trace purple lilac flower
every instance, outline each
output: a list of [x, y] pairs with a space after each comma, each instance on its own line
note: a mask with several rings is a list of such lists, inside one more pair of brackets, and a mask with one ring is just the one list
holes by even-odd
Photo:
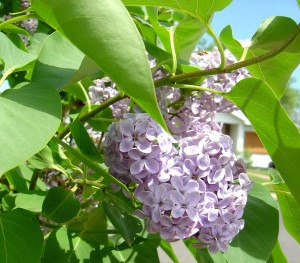
[[228, 136], [216, 131], [208, 131], [208, 133], [198, 133], [197, 136], [183, 138], [178, 142], [179, 148], [170, 158], [174, 161], [164, 165], [163, 181], [156, 173], [155, 177], [148, 176], [135, 191], [136, 198], [140, 200], [143, 205], [142, 210], [138, 210], [135, 214], [146, 220], [148, 230], [152, 233], [160, 233], [161, 237], [169, 241], [193, 237], [198, 240], [197, 247], [208, 247], [212, 253], [219, 251], [225, 252], [228, 245], [244, 226], [244, 221], [242, 217], [247, 198], [247, 193], [251, 184], [243, 166], [236, 158], [232, 150], [232, 141]]
[[[113, 97], [119, 94], [119, 92], [116, 88], [116, 85], [107, 77], [103, 77], [105, 78], [94, 80], [95, 85], [93, 85], [88, 88], [89, 92], [88, 93], [92, 104], [100, 105], [100, 104], [108, 99]], [[117, 102], [110, 106], [112, 110], [113, 116], [116, 118], [121, 118], [124, 114], [129, 112], [129, 101], [130, 101], [127, 97], [122, 100]]]
[[[222, 112], [227, 113], [236, 110], [236, 107], [230, 102], [221, 96], [207, 91], [197, 92], [193, 92], [187, 95], [179, 90], [171, 87], [164, 86], [156, 89], [159, 105], [170, 130], [178, 139], [189, 136], [193, 136], [208, 129], [212, 130], [221, 131], [221, 126], [214, 120], [216, 112]], [[232, 73], [220, 74], [206, 78], [200, 85], [200, 86], [223, 92], [229, 92], [235, 84], [242, 79], [251, 76], [245, 68], [241, 68]], [[198, 66], [202, 69], [210, 69], [218, 67], [221, 62], [221, 55], [216, 47], [211, 51], [193, 52], [190, 59], [190, 63]], [[228, 65], [237, 62], [234, 56], [227, 50], [225, 50], [226, 64]]]
[[[213, 89], [218, 91], [225, 92], [229, 92], [236, 83], [245, 78], [250, 77], [249, 73], [246, 69], [242, 68], [231, 73], [219, 74], [207, 78], [199, 85], [201, 86]], [[203, 91], [201, 97], [199, 97], [198, 106], [201, 109], [207, 112], [231, 112], [237, 108], [234, 105], [221, 96], [212, 94], [211, 92]], [[211, 52], [208, 51], [200, 52], [196, 50], [191, 56], [190, 60], [191, 64], [197, 65], [202, 69], [210, 69], [219, 67], [221, 60], [221, 56], [216, 46]], [[225, 50], [226, 66], [238, 62], [229, 50]]]
[[109, 168], [111, 174], [117, 178], [122, 174], [126, 174], [127, 178], [127, 183], [133, 181], [139, 184], [143, 182], [149, 176], [155, 176], [164, 180], [160, 173], [165, 161], [169, 160], [171, 155], [177, 151], [175, 149], [172, 144], [176, 141], [172, 137], [163, 130], [148, 114], [142, 113], [127, 113], [118, 123], [114, 123], [109, 126], [108, 131], [105, 135], [105, 139], [103, 143], [105, 148], [104, 150], [106, 155], [105, 163]]

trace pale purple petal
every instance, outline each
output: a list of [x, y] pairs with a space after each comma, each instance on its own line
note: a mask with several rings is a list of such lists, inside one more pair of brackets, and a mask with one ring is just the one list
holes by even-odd
[[134, 131], [133, 125], [127, 121], [123, 120], [119, 122], [119, 125], [121, 133], [125, 135], [125, 136], [129, 136], [131, 137], [133, 135]]
[[159, 166], [157, 161], [153, 159], [145, 159], [144, 164], [145, 162], [145, 167], [149, 173], [154, 174], [158, 173], [159, 171]]
[[140, 135], [146, 133], [149, 127], [149, 121], [144, 121], [137, 123], [137, 124], [135, 128], [135, 129], [137, 133], [137, 135]]
[[130, 168], [130, 172], [133, 176], [134, 175], [141, 173], [144, 167], [144, 160], [139, 160], [135, 161], [131, 164]]
[[182, 217], [185, 211], [185, 209], [184, 209], [180, 206], [179, 205], [175, 205], [172, 210], [171, 213], [174, 218], [178, 218]]
[[204, 171], [205, 170], [210, 166], [210, 159], [208, 155], [207, 154], [203, 154], [201, 157], [200, 154], [197, 158], [197, 164], [199, 168], [200, 169]]
[[188, 146], [184, 148], [184, 153], [187, 155], [196, 155], [200, 153], [201, 153], [201, 149], [198, 147], [200, 146], [194, 145], [190, 146]]
[[126, 137], [128, 138], [123, 138], [121, 142], [120, 143], [120, 151], [123, 152], [128, 152], [133, 148], [134, 144], [134, 143], [131, 137]]

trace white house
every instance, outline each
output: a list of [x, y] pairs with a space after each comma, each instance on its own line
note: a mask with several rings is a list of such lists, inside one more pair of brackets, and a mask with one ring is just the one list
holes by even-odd
[[271, 160], [271, 159], [254, 130], [249, 121], [244, 114], [240, 111], [236, 111], [230, 114], [226, 113], [218, 113], [216, 117], [216, 121], [223, 123], [223, 133], [228, 134], [232, 138], [233, 142], [233, 146], [236, 153], [243, 153], [248, 152], [251, 156], [251, 166], [256, 167], [263, 168], [267, 168]]

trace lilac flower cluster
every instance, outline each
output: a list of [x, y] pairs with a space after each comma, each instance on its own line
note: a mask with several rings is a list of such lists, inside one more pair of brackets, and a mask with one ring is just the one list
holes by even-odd
[[[157, 89], [157, 95], [160, 107], [164, 115], [164, 117], [169, 128], [177, 138], [181, 138], [195, 134], [195, 132], [201, 132], [209, 127], [213, 130], [221, 130], [220, 125], [216, 122], [214, 120], [216, 112], [223, 112], [227, 113], [236, 110], [235, 106], [221, 96], [207, 91], [196, 92], [186, 95], [174, 88], [167, 86]], [[219, 74], [206, 78], [199, 86], [223, 92], [229, 92], [234, 85], [242, 79], [250, 76], [247, 70], [242, 68], [234, 72], [223, 74]], [[221, 62], [221, 56], [216, 46], [211, 52], [205, 51], [201, 52], [195, 51], [191, 56], [190, 63], [198, 66], [202, 69], [210, 69], [218, 67]], [[225, 50], [226, 64], [228, 65], [236, 62], [236, 60], [232, 54], [227, 50]]]
[[[219, 74], [207, 78], [199, 85], [201, 86], [213, 89], [222, 92], [229, 92], [236, 83], [245, 78], [250, 77], [249, 72], [245, 68], [241, 68], [231, 73]], [[199, 101], [199, 107], [204, 110], [208, 111], [225, 112], [231, 112], [236, 109], [233, 104], [221, 96], [219, 95], [215, 95], [209, 92], [203, 90], [201, 98]], [[192, 54], [190, 60], [191, 63], [198, 66], [202, 69], [210, 69], [219, 67], [221, 60], [221, 56], [216, 46], [211, 52], [206, 51], [202, 52], [197, 51]], [[229, 50], [225, 50], [225, 56], [226, 60], [224, 64], [229, 65], [237, 62], [236, 58], [232, 54]]]
[[120, 122], [111, 124], [105, 136], [105, 162], [111, 174], [127, 185], [132, 181], [138, 184], [135, 193], [136, 197], [141, 201], [143, 205], [141, 210], [136, 211], [136, 215], [146, 220], [147, 224], [147, 230], [151, 233], [159, 232], [162, 238], [171, 241], [193, 237], [199, 241], [198, 247], [209, 247], [210, 252], [226, 251], [228, 245], [233, 238], [244, 226], [244, 222], [241, 218], [247, 198], [247, 191], [251, 184], [244, 167], [236, 158], [232, 150], [232, 142], [230, 137], [219, 132], [208, 129], [193, 136], [186, 137], [177, 142], [178, 150], [172, 145], [176, 142], [164, 130], [146, 114], [126, 114]]
[[148, 114], [142, 113], [128, 113], [117, 123], [113, 123], [108, 127], [108, 131], [105, 135], [104, 145], [105, 149], [105, 163], [109, 168], [110, 173], [125, 184], [127, 184], [131, 181], [140, 184], [151, 174], [158, 174], [162, 166], [162, 160], [165, 160], [175, 149], [173, 146], [174, 139], [163, 130]]
[[[113, 97], [119, 94], [119, 92], [116, 88], [116, 85], [107, 77], [105, 77], [101, 79], [97, 79], [94, 81], [95, 85], [90, 86], [88, 89], [88, 93], [90, 98], [91, 104], [95, 104], [100, 105], [100, 104], [108, 99]], [[112, 110], [113, 115], [115, 118], [119, 118], [123, 116], [125, 113], [129, 112], [129, 100], [130, 99], [126, 98], [122, 100], [117, 102], [110, 106]]]

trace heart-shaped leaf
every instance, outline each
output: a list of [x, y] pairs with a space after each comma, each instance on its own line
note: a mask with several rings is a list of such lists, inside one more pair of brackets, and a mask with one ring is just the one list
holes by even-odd
[[53, 88], [45, 85], [32, 84], [28, 84], [19, 89], [8, 90], [1, 94], [0, 99], [0, 121], [1, 125], [0, 134], [0, 174], [11, 169], [20, 164], [42, 149], [48, 142], [55, 133], [60, 123], [61, 115], [61, 104], [59, 95]]
[[0, 213], [0, 257], [2, 263], [14, 263], [18, 262], [27, 263], [40, 263], [41, 257], [43, 246], [43, 234], [40, 228], [39, 223], [36, 218], [35, 215], [23, 209], [18, 208], [8, 212]]
[[253, 126], [261, 141], [267, 150], [280, 174], [297, 201], [300, 205], [300, 181], [297, 175], [300, 169], [299, 163], [300, 149], [300, 137], [299, 130], [287, 115], [271, 88], [262, 81], [254, 78], [248, 78], [242, 80], [234, 86], [232, 90], [223, 96], [231, 101], [241, 109], [247, 117]]
[[224, 255], [228, 262], [229, 263], [235, 263], [266, 262], [270, 256], [277, 241], [279, 230], [279, 214], [277, 204], [266, 188], [259, 184], [255, 183], [249, 193], [248, 198], [243, 217], [245, 221], [245, 226], [230, 244], [228, 251]]
[[52, 187], [47, 194], [42, 207], [42, 210], [46, 217], [58, 223], [62, 223], [66, 222], [70, 220], [76, 216], [80, 209], [80, 204], [79, 200], [75, 198], [73, 192], [59, 187]]
[[142, 108], [147, 112], [159, 123], [165, 128], [167, 128], [159, 109], [156, 99], [155, 88], [152, 80], [152, 76], [142, 39], [136, 27], [127, 10], [120, 0], [113, 1], [109, 0], [96, 1], [96, 0], [89, 1], [81, 0], [78, 1], [68, 0], [63, 1], [57, 0], [50, 1], [46, 0], [33, 0], [32, 4], [37, 14], [43, 18], [46, 22], [65, 36], [86, 55], [96, 62], [96, 63], [111, 79], [121, 89], [128, 95]]

